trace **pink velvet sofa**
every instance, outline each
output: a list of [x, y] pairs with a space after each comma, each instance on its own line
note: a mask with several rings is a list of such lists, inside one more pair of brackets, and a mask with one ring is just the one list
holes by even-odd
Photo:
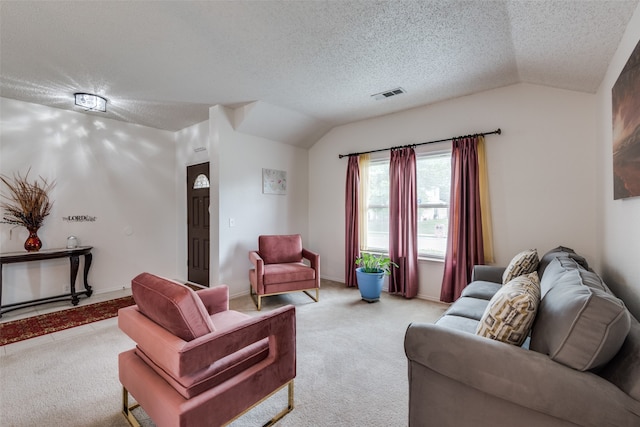
[[[249, 272], [250, 292], [258, 310], [261, 310], [263, 297], [279, 294], [302, 291], [315, 301], [319, 301], [320, 277], [320, 255], [302, 247], [302, 237], [298, 234], [293, 235], [260, 235], [258, 241], [258, 251], [249, 251], [249, 259], [254, 266]], [[303, 259], [307, 259], [310, 265], [304, 264]], [[308, 292], [315, 290], [315, 297]]]
[[143, 272], [132, 280], [132, 290], [136, 305], [121, 309], [118, 314], [118, 326], [135, 342], [137, 347], [119, 354], [119, 378], [123, 388], [123, 413], [132, 425], [139, 425], [131, 412], [137, 405], [129, 405], [128, 398], [130, 394], [158, 427], [178, 427], [221, 426], [233, 420], [273, 393], [288, 385], [289, 396], [286, 408], [273, 419], [277, 420], [293, 409], [293, 381], [296, 375], [296, 342], [295, 307], [286, 306], [263, 315], [253, 317], [228, 309], [228, 287], [224, 285], [196, 291], [184, 285]]

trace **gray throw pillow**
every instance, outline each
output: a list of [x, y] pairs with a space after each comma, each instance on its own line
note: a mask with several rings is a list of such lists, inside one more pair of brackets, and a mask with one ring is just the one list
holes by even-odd
[[550, 250], [541, 257], [539, 262], [538, 269], [538, 273], [541, 281], [547, 267], [555, 258], [560, 257], [567, 257], [575, 260], [579, 265], [588, 270], [589, 268], [588, 264], [585, 258], [577, 254], [573, 249], [561, 246], [555, 248]]
[[580, 265], [574, 260], [565, 256], [558, 256], [551, 261], [546, 268], [544, 275], [540, 277], [541, 287], [541, 297], [544, 298], [551, 288], [555, 286], [562, 285], [566, 282], [570, 284], [575, 284], [575, 280], [571, 278], [571, 276], [564, 277], [567, 271], [581, 269]]
[[548, 355], [551, 359], [577, 370], [584, 371], [596, 368], [605, 364], [619, 351], [628, 333], [630, 326], [630, 317], [624, 303], [613, 295], [594, 285], [594, 273], [581, 269], [568, 270], [559, 277], [558, 282], [543, 296], [532, 331], [530, 349]]

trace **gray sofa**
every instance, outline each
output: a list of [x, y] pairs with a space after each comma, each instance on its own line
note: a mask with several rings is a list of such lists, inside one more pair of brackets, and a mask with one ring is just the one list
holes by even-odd
[[408, 361], [409, 387], [409, 426], [459, 427], [470, 426], [617, 426], [640, 427], [640, 324], [588, 266], [586, 260], [568, 248], [559, 247], [544, 255], [540, 260], [537, 271], [540, 278], [541, 298], [529, 338], [521, 347], [476, 335], [476, 329], [490, 300], [501, 286], [503, 268], [476, 265], [472, 282], [465, 289], [462, 295], [435, 324], [412, 323], [406, 330], [405, 351]]

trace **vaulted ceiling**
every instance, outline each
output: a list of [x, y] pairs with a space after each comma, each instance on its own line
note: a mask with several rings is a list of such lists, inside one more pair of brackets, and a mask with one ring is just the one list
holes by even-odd
[[[238, 129], [308, 148], [325, 131], [337, 125], [522, 82], [590, 93], [596, 92], [638, 1], [449, 1], [150, 1], [4, 1], [0, 1], [0, 96], [66, 109], [79, 109], [72, 104], [74, 92], [98, 93], [108, 98], [108, 111], [101, 116], [173, 131], [207, 119], [209, 106], [221, 104], [235, 109]], [[400, 87], [407, 93], [377, 101], [371, 95]]]

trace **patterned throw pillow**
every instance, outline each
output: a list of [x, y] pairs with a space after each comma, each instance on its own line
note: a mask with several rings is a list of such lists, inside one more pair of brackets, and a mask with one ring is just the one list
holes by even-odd
[[506, 284], [516, 277], [531, 273], [537, 270], [539, 261], [538, 254], [536, 249], [532, 249], [530, 250], [526, 250], [519, 253], [513, 258], [503, 273], [503, 284]]
[[523, 344], [528, 335], [536, 315], [537, 309], [540, 303], [540, 285], [537, 271], [516, 278], [500, 288], [490, 301], [477, 327], [476, 334], [485, 337], [519, 346]]

